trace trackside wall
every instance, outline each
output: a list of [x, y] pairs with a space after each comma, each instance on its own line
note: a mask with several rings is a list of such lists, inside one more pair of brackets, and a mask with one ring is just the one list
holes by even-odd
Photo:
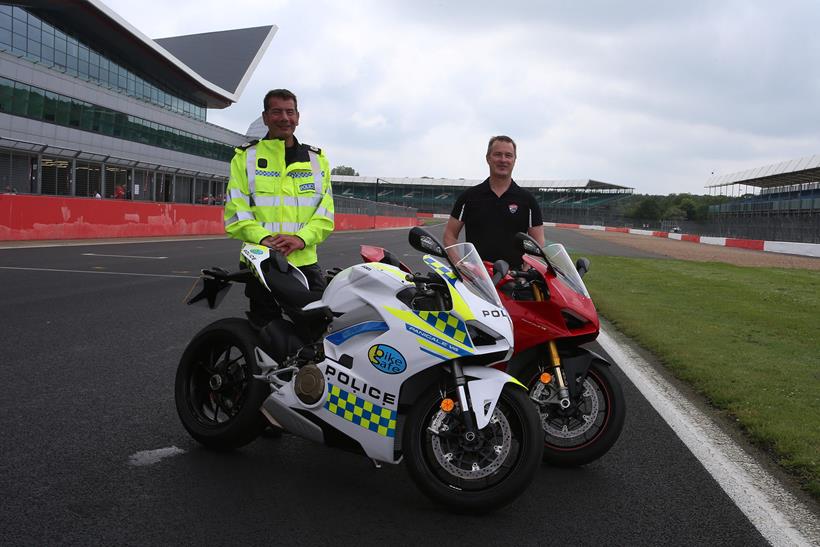
[[820, 257], [820, 244], [793, 242], [787, 242], [705, 236], [639, 229], [563, 223], [545, 222], [543, 226], [550, 227], [617, 232], [665, 238], [704, 244], [740, 248], [752, 250], [790, 254], [815, 257]]
[[[224, 234], [223, 211], [221, 207], [172, 203], [146, 203], [124, 200], [103, 200], [84, 198], [32, 195], [19, 195], [5, 194], [0, 196], [0, 240], [39, 240], [196, 235], [215, 235]], [[400, 217], [337, 213], [335, 217], [336, 231], [349, 230], [416, 226], [419, 222], [416, 217]]]

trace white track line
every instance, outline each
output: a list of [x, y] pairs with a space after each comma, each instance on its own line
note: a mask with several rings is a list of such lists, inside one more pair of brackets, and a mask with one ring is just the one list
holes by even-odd
[[164, 256], [149, 256], [127, 255], [106, 254], [90, 253], [81, 253], [81, 256], [107, 257], [124, 258], [150, 259], [155, 260], [161, 260], [169, 258]]
[[762, 468], [707, 416], [687, 402], [686, 398], [660, 375], [629, 344], [627, 339], [612, 329], [602, 329], [597, 341], [690, 450], [762, 535], [773, 546], [807, 546], [820, 545], [820, 522], [803, 504]]
[[141, 451], [134, 454], [129, 457], [129, 464], [135, 466], [146, 466], [155, 464], [162, 460], [162, 459], [186, 453], [184, 452], [186, 451], [175, 446], [152, 450]]
[[129, 272], [90, 271], [86, 270], [53, 269], [47, 268], [14, 267], [4, 266], [0, 266], [0, 270], [10, 270], [33, 271], [48, 272], [71, 273], [96, 274], [109, 275], [139, 276], [146, 277], [180, 278], [189, 279], [197, 279], [201, 276], [176, 275], [162, 274], [153, 274]]

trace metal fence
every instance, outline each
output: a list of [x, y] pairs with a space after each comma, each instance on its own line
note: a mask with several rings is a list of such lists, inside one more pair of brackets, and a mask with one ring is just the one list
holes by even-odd
[[379, 202], [337, 195], [333, 195], [335, 213], [357, 214], [373, 216], [410, 217], [415, 217], [417, 212], [417, 208], [406, 207], [383, 202]]
[[668, 220], [646, 220], [630, 218], [604, 211], [557, 212], [548, 210], [543, 210], [544, 221], [551, 222], [635, 228], [642, 228], [661, 231], [672, 231], [676, 226], [683, 233], [705, 236], [805, 243], [820, 243], [820, 214], [728, 214], [714, 215], [704, 221]]

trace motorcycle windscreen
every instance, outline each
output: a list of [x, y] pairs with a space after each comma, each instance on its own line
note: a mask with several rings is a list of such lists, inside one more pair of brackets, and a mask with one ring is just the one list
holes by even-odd
[[558, 277], [569, 287], [576, 292], [589, 298], [590, 296], [581, 277], [566, 250], [562, 244], [557, 243], [548, 245], [543, 248], [544, 255], [552, 267]]
[[478, 252], [471, 243], [458, 243], [445, 248], [452, 263], [461, 275], [462, 280], [471, 292], [497, 307], [502, 306], [497, 292]]

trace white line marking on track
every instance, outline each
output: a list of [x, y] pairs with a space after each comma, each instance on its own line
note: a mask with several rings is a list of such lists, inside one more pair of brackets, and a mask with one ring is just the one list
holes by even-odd
[[811, 512], [773, 477], [764, 470], [705, 414], [690, 405], [682, 394], [659, 374], [617, 334], [618, 340], [602, 328], [597, 341], [684, 443], [737, 506], [772, 546], [804, 546], [820, 545], [820, 524]]
[[152, 465], [166, 458], [184, 454], [186, 451], [174, 446], [152, 450], [141, 451], [134, 454], [129, 457], [129, 464], [135, 466], [145, 466]]
[[147, 256], [125, 255], [108, 254], [88, 253], [81, 253], [82, 256], [110, 257], [125, 258], [135, 258], [148, 259], [159, 260], [166, 259], [169, 257], [163, 256]]
[[153, 277], [176, 278], [193, 279], [198, 279], [200, 276], [168, 275], [170, 274], [153, 274], [130, 272], [117, 272], [99, 271], [77, 270], [38, 268], [0, 266], [0, 270], [10, 270], [33, 271], [49, 272], [70, 273], [98, 274], [109, 275], [121, 275], [130, 276]]

